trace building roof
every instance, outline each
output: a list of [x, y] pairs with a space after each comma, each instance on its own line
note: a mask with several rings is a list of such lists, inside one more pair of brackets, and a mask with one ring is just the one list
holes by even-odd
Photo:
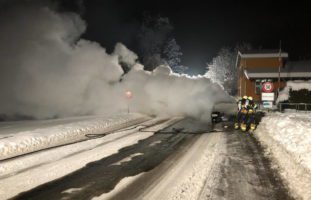
[[[285, 66], [281, 68], [280, 73], [280, 77], [283, 78], [311, 78], [311, 60], [309, 61], [288, 62], [287, 62]], [[263, 68], [248, 69], [244, 70], [244, 72], [245, 76], [249, 79], [254, 78], [278, 78], [279, 76], [278, 68], [267, 68], [261, 67]]]
[[273, 58], [277, 57], [288, 58], [288, 53], [283, 51], [279, 52], [281, 51], [277, 49], [260, 49], [258, 50], [245, 50], [239, 51], [238, 55], [242, 58]]
[[264, 53], [262, 54], [267, 53], [279, 53], [280, 50], [278, 49], [251, 49], [249, 50], [240, 50], [239, 52], [242, 54], [257, 54]]
[[241, 58], [276, 58], [280, 57], [288, 59], [288, 53], [286, 52], [281, 52], [280, 54], [280, 51], [276, 49], [260, 49], [258, 50], [244, 50], [238, 51], [236, 62], [236, 67], [238, 68]]

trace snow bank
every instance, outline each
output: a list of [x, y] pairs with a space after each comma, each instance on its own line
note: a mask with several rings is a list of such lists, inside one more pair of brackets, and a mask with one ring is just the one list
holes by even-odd
[[255, 132], [256, 137], [267, 147], [268, 154], [270, 153], [280, 168], [281, 175], [287, 182], [291, 190], [298, 198], [307, 199], [311, 199], [311, 122], [311, 117], [310, 113], [268, 113], [266, 117], [265, 116]]
[[0, 160], [2, 160], [48, 148], [54, 147], [81, 141], [88, 139], [87, 134], [100, 134], [109, 132], [145, 121], [149, 118], [145, 116], [140, 114], [124, 114], [122, 115], [117, 115], [110, 117], [90, 117], [89, 119], [85, 118], [83, 120], [69, 123], [31, 130], [16, 132], [11, 134], [10, 136], [4, 137], [0, 140]]
[[282, 102], [285, 101], [289, 99], [289, 93], [290, 89], [289, 87], [285, 87], [282, 91], [280, 91], [279, 95], [276, 101], [276, 103]]
[[290, 89], [296, 91], [303, 89], [307, 89], [307, 90], [311, 91], [311, 80], [307, 81], [300, 80], [296, 80], [294, 81], [288, 81], [286, 84], [286, 86], [280, 93], [277, 100], [276, 99], [277, 104], [279, 102], [285, 101], [289, 99], [289, 95]]

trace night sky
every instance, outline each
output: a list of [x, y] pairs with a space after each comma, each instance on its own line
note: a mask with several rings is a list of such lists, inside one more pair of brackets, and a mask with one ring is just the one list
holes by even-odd
[[246, 42], [252, 44], [254, 48], [273, 49], [279, 49], [279, 40], [282, 40], [282, 48], [289, 53], [291, 59], [293, 60], [311, 55], [311, 15], [310, 8], [305, 1], [289, 1], [293, 3], [285, 1], [251, 1], [226, 1], [222, 0], [212, 1], [168, 1], [156, 0], [158, 1], [134, 0], [85, 0], [83, 8], [75, 6], [67, 1], [67, 7], [78, 10], [86, 21], [88, 25], [87, 31], [83, 37], [98, 42], [109, 51], [111, 51], [116, 42], [122, 42], [135, 52], [137, 49], [137, 35], [143, 19], [143, 14], [146, 13], [168, 17], [171, 23], [174, 27], [174, 36], [181, 47], [183, 52], [182, 63], [184, 65], [192, 67], [194, 71], [201, 73], [205, 70], [206, 62], [210, 62], [213, 57], [215, 57], [220, 48], [226, 46], [233, 47], [240, 42]]

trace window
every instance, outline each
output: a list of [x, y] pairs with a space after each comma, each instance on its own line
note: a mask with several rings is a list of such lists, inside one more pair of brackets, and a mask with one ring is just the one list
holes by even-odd
[[256, 80], [255, 83], [255, 94], [261, 94], [262, 84], [263, 83], [259, 80]]

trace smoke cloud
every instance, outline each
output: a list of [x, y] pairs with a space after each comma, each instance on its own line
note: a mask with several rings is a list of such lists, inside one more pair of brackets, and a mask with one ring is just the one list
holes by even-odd
[[[94, 114], [108, 115], [122, 112], [126, 112], [129, 103], [131, 111], [160, 115], [185, 115], [197, 117], [203, 119], [208, 119], [212, 108], [215, 102], [224, 101], [230, 101], [230, 97], [222, 90], [220, 86], [212, 83], [205, 77], [192, 77], [172, 73], [170, 66], [159, 66], [153, 72], [145, 71], [143, 66], [137, 62], [137, 55], [120, 43], [116, 44], [113, 54], [108, 54], [105, 49], [95, 42], [79, 39], [86, 29], [86, 23], [75, 13], [58, 13], [47, 4], [34, 4], [30, 2], [7, 7], [1, 10], [0, 19], [1, 30], [0, 35], [0, 113], [9, 116], [20, 115], [31, 116], [38, 119], [79, 115]], [[124, 93], [129, 90], [133, 92], [133, 98], [129, 100], [125, 98]], [[122, 67], [123, 62], [130, 70], [125, 74]]]

